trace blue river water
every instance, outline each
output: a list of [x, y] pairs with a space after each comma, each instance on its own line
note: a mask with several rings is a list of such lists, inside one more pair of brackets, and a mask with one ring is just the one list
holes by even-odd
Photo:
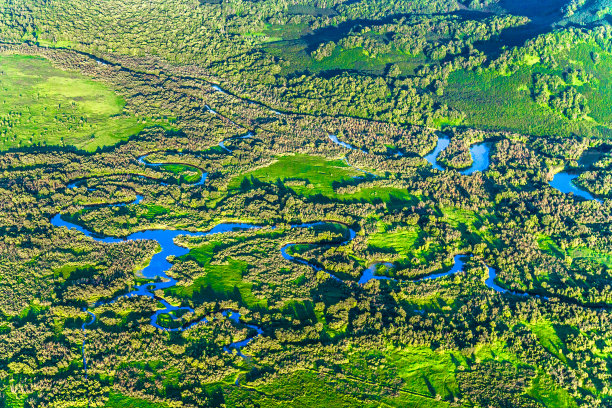
[[[462, 175], [470, 175], [478, 171], [482, 172], [488, 168], [490, 164], [490, 143], [486, 142], [482, 142], [470, 146], [470, 152], [473, 162], [470, 167], [459, 171]], [[432, 152], [424, 156], [425, 159], [431, 163], [433, 168], [440, 171], [444, 171], [447, 170], [437, 162], [438, 155], [447, 148], [450, 143], [450, 139], [446, 136], [439, 136], [436, 146]]]
[[450, 143], [450, 138], [441, 135], [438, 139], [436, 146], [432, 152], [424, 156], [425, 159], [431, 163], [433, 168], [440, 171], [446, 170], [437, 163], [437, 159], [439, 155]]
[[[50, 219], [53, 226], [75, 229], [96, 241], [111, 244], [132, 240], [155, 240], [161, 249], [153, 255], [148, 265], [140, 272], [143, 277], [152, 281], [139, 285], [135, 285], [128, 293], [122, 294], [108, 301], [98, 301], [93, 307], [111, 304], [122, 298], [137, 296], [144, 296], [154, 299], [164, 306], [151, 316], [150, 324], [160, 330], [167, 331], [183, 331], [197, 324], [210, 322], [205, 317], [193, 322], [189, 325], [171, 328], [162, 326], [158, 323], [162, 314], [174, 319], [178, 312], [195, 313], [192, 308], [172, 305], [162, 297], [155, 294], [156, 291], [166, 289], [176, 285], [177, 281], [166, 274], [173, 265], [166, 259], [170, 256], [179, 257], [188, 253], [189, 249], [175, 244], [174, 239], [179, 236], [199, 237], [226, 233], [232, 231], [256, 229], [261, 226], [244, 223], [221, 223], [206, 231], [196, 231], [161, 229], [153, 229], [135, 232], [124, 238], [100, 235], [63, 218], [59, 213]], [[241, 322], [239, 313], [235, 310], [227, 309], [222, 311], [222, 315], [236, 324], [240, 324], [255, 331], [256, 335], [230, 344], [224, 347], [225, 352], [235, 352], [244, 358], [241, 349], [258, 336], [263, 335], [263, 330], [259, 327]], [[336, 281], [347, 283], [317, 265], [288, 253], [288, 249], [296, 245], [296, 243], [290, 243], [283, 246], [280, 250], [281, 255], [289, 261], [305, 265], [317, 271], [324, 271]], [[481, 171], [488, 166], [488, 148], [483, 144], [473, 146], [471, 151], [480, 156], [475, 158], [473, 167], [465, 171]], [[382, 265], [389, 269], [394, 266], [390, 263], [375, 263], [364, 270], [358, 284], [362, 285], [373, 279], [398, 281], [392, 278], [376, 275], [377, 268]], [[447, 272], [430, 275], [412, 282], [441, 278], [455, 273], [463, 269], [465, 255], [455, 255], [453, 267]], [[495, 270], [489, 267], [489, 276], [486, 281], [487, 286], [499, 292], [508, 293], [508, 291], [495, 284]], [[321, 225], [338, 224], [333, 221], [316, 222], [290, 225], [291, 229], [300, 228], [310, 228]], [[353, 228], [347, 228], [349, 235], [345, 241], [335, 244], [320, 244], [324, 246], [344, 246], [355, 238], [357, 233]], [[429, 156], [439, 154], [448, 144], [448, 139], [441, 138], [435, 150]], [[96, 315], [89, 310], [84, 310], [91, 316], [91, 320], [82, 324], [83, 331], [96, 321]], [[141, 202], [142, 196], [138, 195], [131, 203], [109, 204], [105, 206], [115, 206], [135, 205]], [[157, 167], [166, 163], [152, 163], [145, 160], [146, 156], [142, 156], [137, 161], [146, 166]], [[76, 188], [87, 179], [79, 179], [68, 184], [67, 188]], [[338, 140], [330, 135], [332, 141], [346, 148], [355, 149], [355, 148]], [[82, 347], [84, 368], [87, 376], [87, 363], [85, 357], [85, 340]], [[206, 173], [202, 172], [201, 178], [194, 185], [202, 184], [206, 178]], [[239, 138], [248, 138], [254, 135], [250, 132]], [[221, 141], [220, 146], [227, 151], [231, 152]], [[90, 207], [103, 207], [97, 204]]]
[[363, 285], [373, 279], [378, 280], [396, 280], [390, 277], [382, 276], [375, 275], [379, 265], [382, 265], [389, 269], [393, 267], [393, 264], [386, 262], [383, 263], [376, 263], [371, 265], [363, 271], [362, 275], [358, 282], [359, 285]]
[[460, 255], [455, 255], [453, 261], [453, 265], [449, 271], [436, 274], [429, 275], [419, 279], [415, 282], [422, 281], [436, 279], [451, 275], [463, 270], [464, 265], [465, 263], [465, 259], [470, 256], [463, 254], [458, 254]]
[[[463, 271], [466, 260], [471, 257], [471, 255], [459, 254], [454, 256], [453, 261], [453, 265], [448, 271], [429, 275], [423, 277], [415, 280], [407, 280], [404, 282], [412, 282], [417, 283], [423, 281], [437, 279], [452, 275], [458, 272]], [[362, 285], [372, 280], [389, 280], [397, 282], [402, 282], [400, 280], [385, 276], [375, 275], [379, 265], [382, 265], [389, 269], [393, 268], [393, 264], [386, 262], [381, 263], [376, 263], [365, 269], [358, 283], [358, 284]], [[496, 277], [496, 273], [495, 269], [487, 265], [488, 275], [485, 281], [486, 286], [500, 293], [507, 293], [519, 296], [526, 296], [528, 294], [509, 291], [501, 287], [495, 283]], [[311, 267], [315, 267], [314, 265], [310, 265]]]
[[572, 174], [567, 172], [561, 171], [563, 172], [556, 173], [553, 178], [549, 183], [552, 187], [565, 194], [572, 193], [576, 196], [582, 197], [587, 200], [594, 200], [601, 203], [604, 201], [595, 197], [587, 191], [584, 190], [578, 187], [574, 184], [573, 180], [577, 178], [579, 174]]
[[225, 143], [229, 140], [236, 139], [247, 139], [253, 137], [254, 135], [255, 134], [250, 131], [248, 133], [242, 136], [234, 137], [222, 140], [223, 141], [219, 142], [218, 146], [225, 150], [226, 153], [230, 153], [233, 151], [227, 147], [226, 147]]

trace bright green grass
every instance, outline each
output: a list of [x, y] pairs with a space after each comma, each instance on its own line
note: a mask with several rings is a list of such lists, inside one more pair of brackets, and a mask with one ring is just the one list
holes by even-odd
[[[259, 392], [249, 394], [253, 402], [262, 407], [302, 407], [319, 408], [336, 407], [340, 408], [357, 407], [363, 407], [363, 401], [343, 394], [334, 387], [333, 378], [322, 378], [316, 373], [305, 370], [283, 375], [277, 379], [257, 388]], [[228, 406], [244, 406], [244, 390], [236, 389], [225, 401]]]
[[461, 209], [453, 207], [442, 207], [441, 210], [444, 216], [443, 220], [452, 226], [461, 231], [463, 240], [470, 244], [475, 244], [483, 242], [494, 246], [498, 244], [498, 242], [489, 229], [484, 224], [485, 219], [481, 215], [477, 214], [473, 211]]
[[557, 245], [551, 237], [542, 235], [537, 238], [538, 247], [543, 251], [560, 259], [568, 257], [572, 259], [579, 259], [583, 258], [604, 265], [609, 268], [612, 268], [612, 255], [608, 253], [602, 252], [586, 247], [568, 248], [570, 249], [565, 250]]
[[536, 336], [540, 344], [550, 353], [565, 363], [567, 363], [567, 360], [563, 354], [565, 347], [558, 335], [553, 324], [547, 321], [541, 321], [533, 324], [529, 323], [525, 324]]
[[15, 394], [11, 392], [10, 393], [10, 389], [6, 389], [5, 391], [4, 389], [5, 401], [6, 407], [13, 408], [23, 408], [24, 406], [25, 400], [28, 396], [25, 394]]
[[[361, 389], [368, 390], [373, 394], [372, 384], [360, 378], [353, 378], [349, 377], [339, 378], [332, 373], [322, 376], [317, 372], [305, 370], [282, 376], [270, 383], [257, 388], [258, 393], [249, 393], [250, 397], [262, 407], [346, 407], [374, 407], [387, 406], [420, 407], [424, 408], [437, 407], [448, 407], [449, 403], [401, 391], [400, 396], [384, 396], [374, 395], [370, 398], [363, 398], [357, 399], [349, 395], [342, 393], [342, 389]], [[226, 401], [229, 407], [244, 402], [244, 396], [240, 395], [246, 391], [237, 389]]]
[[548, 135], [563, 136], [568, 136], [574, 133], [585, 136], [594, 134], [595, 122], [586, 120], [571, 121], [548, 107], [535, 103], [531, 97], [529, 87], [532, 82], [532, 73], [537, 69], [539, 65], [521, 67], [517, 72], [509, 76], [505, 76], [495, 72], [488, 71], [478, 74], [474, 72], [456, 71], [449, 76], [448, 85], [441, 100], [449, 106], [458, 109], [466, 114], [463, 125], [492, 129], [514, 130], [521, 133], [542, 136]]
[[66, 280], [72, 280], [77, 279], [83, 275], [88, 276], [94, 273], [98, 267], [97, 265], [93, 264], [68, 263], [59, 268], [53, 271], [56, 277], [62, 276]]
[[360, 189], [353, 193], [341, 194], [337, 194], [336, 198], [343, 201], [357, 201], [378, 202], [382, 202], [386, 203], [387, 207], [404, 206], [408, 203], [412, 205], [418, 201], [418, 197], [412, 194], [405, 189], [390, 187], [366, 187]]
[[154, 204], [150, 204], [148, 205], [144, 205], [148, 211], [141, 216], [148, 219], [152, 219], [156, 217], [161, 215], [165, 215], [170, 213], [170, 210], [165, 207], [158, 205]]
[[161, 408], [168, 407], [168, 405], [161, 403], [155, 403], [142, 399], [130, 397], [115, 393], [111, 393], [107, 402], [105, 406], [107, 408]]
[[422, 232], [419, 227], [411, 227], [401, 228], [391, 232], [387, 232], [385, 226], [379, 226], [379, 232], [376, 233], [369, 236], [368, 240], [368, 244], [375, 247], [380, 248], [392, 249], [396, 253], [407, 255], [413, 251], [416, 243]]
[[443, 400], [459, 393], [459, 389], [455, 379], [455, 372], [457, 367], [453, 360], [451, 353], [441, 353], [434, 351], [427, 347], [412, 347], [403, 350], [390, 348], [384, 353], [388, 364], [396, 368], [398, 377], [404, 380], [404, 384], [403, 389], [414, 393], [433, 398], [440, 394]]
[[468, 225], [473, 225], [477, 222], [478, 218], [474, 211], [466, 210], [461, 209], [453, 207], [443, 207], [442, 212], [444, 216], [444, 220], [448, 222], [451, 226], [457, 227], [461, 224]]
[[[368, 236], [368, 249], [373, 250], [376, 254], [376, 258], [372, 259], [362, 260], [366, 263], [373, 261], [386, 261], [384, 257], [381, 258], [380, 253], [388, 253], [393, 256], [388, 259], [395, 258], [395, 265], [401, 267], [418, 264], [422, 265], [429, 262], [433, 259], [434, 255], [445, 249], [433, 240], [423, 240], [426, 235], [418, 226], [408, 226], [400, 227], [393, 231], [388, 231], [390, 226], [379, 222], [377, 232]], [[399, 258], [394, 257], [399, 254]]]
[[549, 376], [542, 372], [538, 372], [536, 378], [532, 381], [532, 385], [527, 394], [546, 407], [565, 408], [572, 408], [577, 407], [576, 402], [566, 390], [559, 387]]
[[203, 267], [205, 271], [204, 275], [199, 277], [189, 286], [174, 286], [166, 291], [174, 296], [191, 298], [198, 297], [204, 297], [210, 300], [209, 296], [217, 296], [223, 299], [229, 299], [240, 300], [246, 304], [250, 308], [255, 306], [262, 307], [266, 307], [266, 301], [258, 298], [254, 296], [251, 290], [252, 284], [243, 280], [242, 277], [248, 266], [243, 262], [231, 259], [227, 259], [225, 264], [211, 264], [217, 244], [213, 243], [194, 248], [184, 257], [193, 260]]
[[556, 244], [551, 237], [545, 235], [541, 235], [536, 238], [539, 249], [549, 254], [561, 259], [565, 258], [565, 251]]
[[202, 173], [200, 170], [188, 165], [180, 164], [166, 164], [159, 167], [163, 170], [168, 171], [176, 175], [181, 177], [181, 182], [190, 183], [194, 183], [200, 180]]
[[146, 125], [138, 122], [137, 118], [121, 115], [125, 102], [105, 85], [91, 80], [76, 73], [63, 71], [53, 67], [49, 61], [39, 57], [12, 55], [0, 55], [0, 150], [37, 144], [58, 145], [71, 145], [83, 150], [94, 151], [99, 147], [112, 145], [142, 130]]
[[[479, 345], [475, 347], [472, 357], [474, 358], [476, 362], [483, 362], [493, 360], [501, 362], [508, 362], [516, 366], [524, 364], [516, 355], [512, 353], [504, 342], [500, 341], [495, 341], [493, 342]], [[456, 353], [454, 357], [457, 357]]]
[[271, 183], [280, 180], [284, 182], [289, 182], [293, 180], [298, 180], [305, 181], [306, 185], [291, 185], [291, 188], [299, 194], [308, 195], [312, 195], [321, 194], [330, 197], [337, 197], [338, 195], [334, 192], [333, 183], [350, 180], [353, 177], [362, 175], [362, 173], [354, 169], [341, 160], [328, 160], [322, 157], [305, 155], [278, 156], [277, 161], [264, 168], [258, 169], [234, 179], [229, 183], [229, 189], [239, 188], [244, 179], [253, 177], [261, 181]]

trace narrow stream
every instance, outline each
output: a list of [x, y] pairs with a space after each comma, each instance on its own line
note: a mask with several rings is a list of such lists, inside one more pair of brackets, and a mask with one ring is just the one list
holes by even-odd
[[[158, 163], [150, 162], [146, 160], [149, 154], [138, 157], [138, 162], [146, 166], [155, 168], [157, 167], [161, 167], [165, 165], [169, 165], [178, 164], [193, 168], [200, 172], [200, 179], [196, 182], [190, 185], [196, 186], [203, 185], [207, 179], [208, 173], [202, 169], [196, 166], [189, 164], [178, 163], [170, 162], [160, 162]], [[167, 183], [160, 182], [161, 185], [167, 185]]]
[[254, 136], [254, 132], [249, 131], [248, 133], [242, 136], [231, 137], [223, 140], [217, 145], [220, 147], [228, 153], [232, 153], [232, 150], [225, 146], [225, 143], [230, 140], [239, 139], [246, 139], [250, 138]]
[[[171, 328], [159, 325], [160, 317], [166, 314], [173, 322], [178, 318], [177, 312], [194, 313], [193, 309], [187, 306], [174, 306], [162, 297], [155, 294], [156, 291], [173, 287], [177, 282], [166, 273], [173, 265], [166, 259], [170, 256], [179, 257], [189, 253], [190, 249], [175, 244], [174, 240], [177, 236], [200, 237], [233, 231], [257, 229], [258, 225], [228, 222], [219, 224], [207, 231], [197, 232], [184, 230], [154, 229], [139, 231], [122, 238], [98, 234], [62, 218], [61, 214], [56, 214], [51, 220], [52, 226], [76, 229], [96, 241], [109, 244], [124, 242], [130, 240], [155, 240], [159, 245], [160, 251], [154, 254], [149, 264], [140, 272], [143, 277], [153, 281], [139, 285], [135, 285], [132, 290], [107, 301], [99, 301], [92, 306], [97, 307], [114, 303], [119, 299], [135, 296], [144, 296], [157, 300], [163, 307], [151, 315], [150, 324], [159, 330], [168, 331], [181, 331], [186, 330], [198, 324], [210, 322], [207, 318], [202, 318], [187, 325]], [[240, 349], [264, 333], [260, 327], [244, 323], [240, 319], [240, 313], [234, 310], [228, 309], [222, 311], [222, 315], [238, 325], [242, 325], [255, 331], [256, 335], [230, 344], [224, 347], [225, 351], [231, 353], [234, 349], [239, 356], [246, 358]], [[285, 260], [305, 265], [317, 271], [324, 271], [337, 282], [347, 283], [319, 266], [288, 253], [289, 248], [299, 244], [290, 242], [280, 248], [280, 253]], [[390, 263], [375, 263], [364, 270], [358, 284], [362, 285], [373, 279], [398, 281], [393, 278], [376, 275], [377, 268], [382, 265], [389, 269], [394, 266]], [[413, 282], [439, 278], [453, 274], [463, 269], [465, 255], [455, 255], [453, 268], [446, 272], [427, 276]], [[341, 224], [333, 221], [323, 221], [290, 225], [290, 229], [307, 228], [324, 225]], [[495, 271], [489, 267], [489, 276], [486, 282], [487, 286], [501, 293], [511, 293], [495, 284]], [[353, 240], [358, 232], [347, 226], [348, 236], [343, 242], [332, 244], [324, 243], [312, 245], [333, 246], [344, 246]], [[139, 204], [143, 197], [137, 194], [135, 199], [129, 203], [110, 204], [102, 206], [114, 207]], [[97, 320], [95, 314], [88, 309], [83, 309], [91, 316], [91, 320], [82, 324], [83, 331]], [[158, 167], [168, 163], [152, 163], [145, 160], [147, 155], [138, 158], [139, 162], [145, 166]], [[82, 347], [84, 372], [87, 377], [86, 340], [84, 340]], [[67, 188], [75, 188], [88, 179], [81, 179], [68, 183]], [[329, 136], [331, 140], [345, 148], [354, 149], [354, 147]], [[202, 184], [206, 178], [206, 173], [202, 172], [201, 179], [192, 185]], [[224, 144], [227, 139], [218, 144], [227, 151], [231, 152]], [[253, 136], [251, 132], [237, 138], [248, 138]], [[438, 147], [445, 144], [442, 138], [435, 149], [441, 151]], [[103, 207], [98, 204], [87, 207]], [[88, 191], [96, 190], [88, 187]]]
[[[452, 275], [463, 270], [466, 261], [471, 255], [462, 254], [454, 255], [453, 262], [453, 266], [448, 271], [429, 275], [423, 277], [415, 280], [401, 280], [384, 276], [379, 276], [375, 274], [378, 266], [383, 265], [389, 269], [394, 266], [390, 263], [375, 263], [365, 270], [358, 283], [362, 285], [372, 280], [391, 280], [397, 282], [412, 282], [416, 283], [424, 281], [437, 279]], [[507, 293], [519, 296], [527, 296], [527, 294], [510, 291], [501, 287], [495, 283], [496, 277], [496, 273], [495, 269], [485, 264], [488, 270], [488, 275], [485, 281], [486, 286], [500, 293]]]

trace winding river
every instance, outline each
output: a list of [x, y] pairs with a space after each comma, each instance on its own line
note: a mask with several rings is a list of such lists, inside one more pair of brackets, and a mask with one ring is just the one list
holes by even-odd
[[[376, 271], [380, 264], [388, 269], [393, 268], [393, 264], [386, 262], [373, 264], [364, 271], [358, 283], [362, 285], [372, 280], [391, 280], [397, 282], [411, 282], [416, 283], [424, 281], [437, 279], [452, 275], [463, 270], [466, 260], [471, 257], [471, 255], [463, 254], [454, 255], [453, 261], [453, 265], [448, 271], [429, 275], [413, 280], [400, 280], [389, 277], [375, 275]], [[527, 296], [527, 294], [510, 291], [501, 287], [495, 283], [496, 277], [496, 273], [495, 269], [485, 264], [488, 270], [488, 275], [485, 281], [485, 285], [491, 289], [499, 293], [507, 293], [519, 296]]]
[[[148, 167], [161, 167], [167, 165], [182, 165], [193, 168], [200, 172], [200, 176], [199, 180], [194, 183], [190, 184], [194, 186], [203, 185], [207, 179], [208, 173], [202, 169], [196, 166], [190, 164], [186, 164], [173, 162], [164, 162], [156, 163], [147, 161], [148, 154], [141, 156], [137, 159], [139, 163], [144, 165]], [[166, 183], [160, 182], [161, 185], [167, 185]]]
[[[98, 234], [62, 218], [61, 214], [57, 214], [50, 220], [53, 226], [78, 230], [95, 241], [110, 244], [124, 242], [130, 240], [155, 240], [159, 245], [160, 251], [154, 254], [148, 265], [141, 270], [140, 274], [151, 282], [134, 286], [128, 293], [122, 294], [110, 300], [96, 302], [92, 307], [96, 307], [111, 304], [122, 298], [137, 296], [146, 296], [159, 302], [163, 307], [155, 312], [150, 319], [150, 324], [161, 331], [181, 331], [189, 329], [195, 325], [209, 323], [209, 319], [201, 318], [187, 325], [171, 328], [159, 324], [161, 315], [167, 315], [172, 320], [176, 320], [177, 312], [194, 313], [193, 308], [186, 306], [174, 306], [162, 297], [155, 294], [156, 291], [173, 287], [178, 282], [166, 274], [173, 265], [166, 259], [170, 256], [179, 257], [188, 253], [191, 249], [174, 244], [175, 238], [182, 235], [190, 237], [201, 237], [233, 231], [258, 229], [262, 226], [250, 224], [225, 222], [217, 225], [207, 231], [197, 232], [184, 230], [154, 229], [139, 231], [122, 238]], [[222, 315], [237, 325], [241, 325], [255, 331], [256, 335], [227, 345], [223, 349], [230, 354], [234, 349], [238, 355], [247, 358], [240, 350], [254, 339], [264, 333], [260, 327], [242, 322], [239, 314], [236, 310], [226, 309], [221, 311]], [[287, 251], [298, 243], [288, 243], [280, 248], [280, 255], [288, 261], [308, 266], [314, 270], [326, 272], [335, 280], [344, 284], [351, 284], [326, 271], [321, 267], [291, 254]], [[390, 263], [375, 263], [364, 270], [358, 284], [362, 285], [373, 279], [398, 281], [397, 279], [375, 275], [380, 264], [388, 269], [394, 266]], [[427, 276], [418, 280], [407, 280], [402, 282], [416, 282], [444, 277], [463, 270], [465, 255], [455, 255], [453, 267], [447, 272]], [[313, 243], [313, 245], [330, 246], [344, 246], [353, 240], [357, 234], [356, 230], [345, 225], [349, 236], [341, 243]], [[496, 271], [489, 267], [489, 275], [485, 283], [489, 288], [502, 293], [511, 293], [495, 284]], [[288, 226], [292, 229], [307, 228], [343, 223], [333, 221], [321, 221], [321, 222], [295, 224]], [[137, 194], [133, 202], [114, 204], [85, 206], [88, 208], [113, 207], [139, 204], [143, 197]], [[180, 163], [153, 163], [146, 160], [147, 154], [138, 158], [138, 162], [145, 166], [158, 167], [167, 164], [182, 164]], [[83, 332], [96, 321], [96, 315], [89, 309], [85, 308], [91, 319], [81, 325]], [[84, 372], [87, 377], [86, 340], [84, 340], [82, 346]], [[196, 166], [184, 164], [199, 169], [202, 173], [200, 179], [191, 185], [202, 185], [208, 175]], [[67, 184], [67, 188], [76, 188], [88, 179], [79, 179]], [[333, 141], [346, 148], [355, 149], [354, 147], [334, 139], [330, 136]], [[227, 151], [232, 152], [224, 144], [227, 139], [218, 144]], [[251, 133], [237, 138], [251, 138]], [[92, 187], [87, 191], [94, 191]]]
[[[490, 152], [491, 144], [488, 142], [482, 142], [470, 146], [470, 152], [473, 162], [471, 166], [458, 172], [464, 175], [470, 175], [478, 171], [482, 172], [488, 168], [490, 164]], [[444, 171], [447, 170], [437, 162], [438, 155], [447, 148], [450, 143], [450, 138], [446, 136], [440, 136], [433, 151], [423, 157], [431, 163], [433, 168], [440, 171]], [[360, 151], [365, 154], [369, 152], [342, 141], [335, 135], [328, 135], [329, 139], [334, 143], [342, 147], [347, 149]], [[403, 156], [402, 152], [396, 151], [392, 156]], [[366, 173], [363, 169], [357, 169]]]

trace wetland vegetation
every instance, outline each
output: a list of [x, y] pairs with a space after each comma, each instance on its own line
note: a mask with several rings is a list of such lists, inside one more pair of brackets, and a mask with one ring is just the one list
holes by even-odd
[[0, 0], [0, 407], [274, 407], [279, 406], [510, 407], [606, 407], [612, 405], [612, 142], [612, 5], [609, 1], [381, 0], [282, 3], [275, 0], [117, 0], [81, 1]]

